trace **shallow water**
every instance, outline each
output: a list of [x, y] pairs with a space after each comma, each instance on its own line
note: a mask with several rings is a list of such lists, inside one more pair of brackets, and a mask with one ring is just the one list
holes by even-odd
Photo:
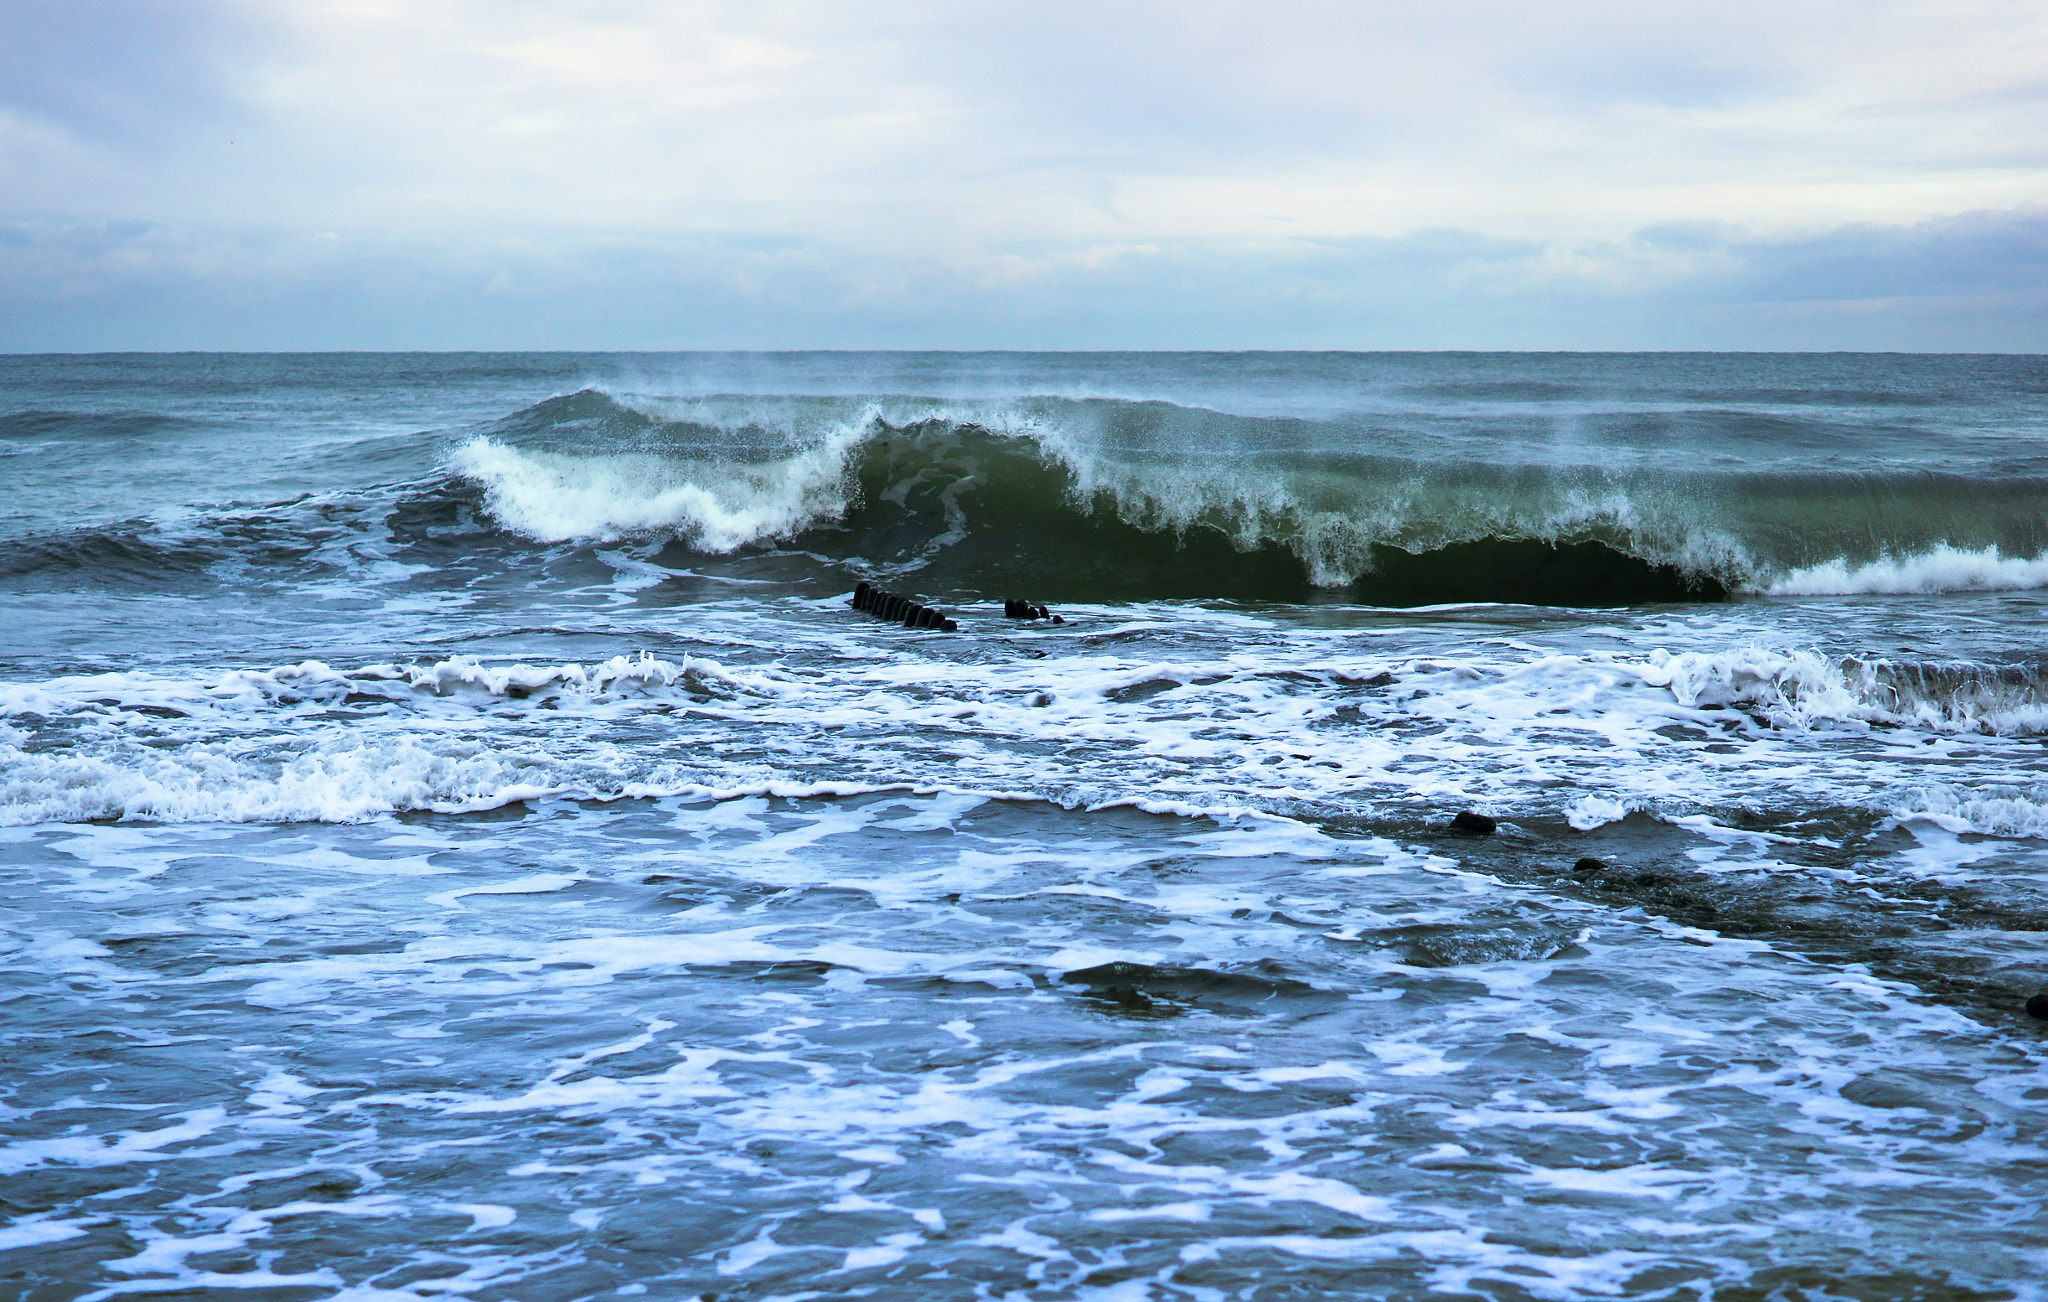
[[[2048, 1045], [2020, 1005], [2048, 983], [2048, 707], [2040, 682], [2044, 600], [2010, 541], [2048, 518], [2024, 482], [2039, 445], [2038, 361], [1938, 358], [1876, 390], [1864, 359], [1555, 359], [1295, 359], [832, 359], [727, 358], [5, 359], [9, 560], [0, 576], [0, 931], [9, 995], [0, 1005], [0, 1280], [19, 1297], [574, 1298], [1997, 1297], [2048, 1296]], [[1290, 422], [1286, 450], [1416, 458], [1576, 441], [1642, 461], [1671, 428], [1719, 430], [1719, 454], [1802, 475], [1908, 459], [1999, 483], [2007, 549], [1986, 560], [1983, 518], [1913, 523], [1919, 552], [1779, 552], [1748, 536], [1733, 601], [1586, 609], [1490, 603], [1389, 611], [1313, 583], [1283, 532], [1238, 550], [1193, 517], [1118, 554], [1214, 596], [1064, 596], [1091, 571], [1049, 537], [982, 590], [962, 555], [1002, 558], [1002, 495], [928, 431], [914, 440], [898, 518], [820, 515], [712, 552], [705, 521], [755, 519], [772, 494], [692, 467], [793, 465], [841, 436], [814, 421], [821, 404], [882, 412], [837, 465], [858, 480], [900, 416], [933, 417], [911, 393], [983, 413], [978, 435], [1050, 446], [1059, 403], [1116, 400]], [[742, 452], [707, 450], [704, 422], [598, 429], [544, 414], [597, 381], [619, 411], [721, 402]], [[910, 632], [846, 607], [856, 577], [946, 604], [961, 633]], [[507, 491], [598, 505], [587, 537], [521, 533]], [[1299, 601], [1245, 593], [1248, 571], [1197, 564], [1203, 546], [1295, 564]], [[1183, 492], [1215, 457], [1176, 415], [1145, 451]], [[575, 482], [492, 478], [478, 440], [520, 456], [588, 457]], [[1050, 601], [1065, 624], [1004, 620], [1004, 595]], [[1582, 534], [1623, 550], [1650, 535], [1614, 517]], [[1444, 830], [1466, 808], [1504, 820], [1490, 838]], [[1763, 412], [1795, 433], [1743, 443]], [[1073, 503], [1060, 530], [1112, 529]], [[997, 406], [1041, 424], [1002, 432]]]
[[594, 811], [572, 802], [365, 826], [16, 829], [6, 851], [34, 927], [16, 933], [8, 1057], [38, 1067], [12, 1091], [4, 1170], [49, 1206], [10, 1228], [44, 1279], [94, 1280], [97, 1292], [267, 1285], [508, 1297], [595, 1296], [637, 1283], [660, 1295], [1130, 1296], [1442, 1289], [1498, 1297], [1725, 1293], [1850, 1280], [1872, 1297], [1939, 1280], [1958, 1294], [2040, 1276], [2044, 1071], [2038, 1047], [1865, 972], [1456, 870], [1450, 857], [1268, 819], [1233, 823], [952, 796], [879, 795], [839, 799], [639, 800]]

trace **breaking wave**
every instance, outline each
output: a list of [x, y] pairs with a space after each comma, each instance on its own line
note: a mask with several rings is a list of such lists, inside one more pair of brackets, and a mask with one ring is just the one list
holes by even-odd
[[1849, 594], [1905, 594], [1968, 591], [2013, 591], [2048, 587], [2048, 556], [2007, 557], [1995, 545], [1970, 552], [1941, 544], [1921, 554], [1856, 563], [1840, 558], [1789, 573], [1769, 583], [1765, 589], [1770, 595], [1791, 596]]
[[526, 409], [460, 448], [453, 463], [502, 526], [540, 542], [598, 542], [663, 535], [700, 554], [779, 546], [843, 565], [849, 574], [891, 578], [914, 572], [933, 594], [1033, 587], [1071, 600], [1216, 597], [1304, 600], [1321, 591], [1394, 607], [1489, 600], [1589, 606], [1718, 599], [1737, 591], [1789, 596], [2048, 586], [2048, 538], [2037, 506], [2044, 486], [2028, 481], [1986, 486], [1924, 473], [1902, 478], [1713, 475], [1680, 468], [1426, 460], [1375, 453], [1369, 438], [1315, 452], [1304, 422], [1237, 418], [1160, 403], [1053, 400], [968, 411], [877, 400], [805, 407], [801, 400], [718, 400], [661, 409], [588, 389]]
[[1892, 805], [1891, 814], [1902, 820], [1926, 820], [1953, 832], [2010, 838], [2048, 838], [2048, 788], [2039, 785], [1968, 790], [1948, 784], [1925, 784], [1900, 793]]
[[1834, 659], [1813, 651], [1780, 651], [1755, 648], [1734, 652], [1657, 652], [1634, 670], [1644, 683], [1669, 689], [1679, 703], [1695, 709], [1740, 711], [1774, 727], [1810, 728], [1843, 723], [1949, 731], [2021, 735], [2048, 732], [2048, 663], [1985, 664], [1970, 662], [1899, 661], [1858, 657]]
[[1913, 473], [1732, 472], [1672, 457], [1621, 464], [1555, 458], [1539, 447], [1489, 460], [1472, 448], [1439, 456], [1363, 425], [1236, 416], [1159, 401], [1046, 398], [974, 403], [898, 398], [720, 397], [662, 401], [585, 389], [526, 407], [462, 436], [439, 473], [264, 506], [241, 506], [18, 539], [0, 559], [0, 583], [194, 586], [278, 576], [359, 579], [374, 560], [384, 578], [527, 569], [533, 553], [635, 544], [672, 571], [776, 556], [775, 580], [829, 590], [867, 579], [943, 601], [1022, 594], [1059, 602], [1218, 598], [1294, 602], [1334, 599], [1401, 607], [1489, 601], [1588, 607], [1726, 599], [2048, 588], [2048, 480]]

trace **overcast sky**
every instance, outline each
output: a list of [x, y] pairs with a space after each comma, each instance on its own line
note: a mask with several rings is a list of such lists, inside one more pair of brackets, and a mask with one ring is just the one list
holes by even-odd
[[647, 0], [0, 0], [0, 349], [925, 347], [1808, 348], [2048, 351], [2048, 5], [2038, 0], [1304, 2]]

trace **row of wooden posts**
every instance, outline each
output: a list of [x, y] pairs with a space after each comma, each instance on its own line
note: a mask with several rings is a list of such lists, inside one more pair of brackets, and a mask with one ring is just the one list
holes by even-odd
[[[904, 627], [945, 631], [957, 631], [959, 623], [940, 608], [926, 606], [912, 599], [882, 590], [863, 580], [857, 586], [850, 599], [852, 608], [891, 622], [901, 623]], [[1012, 599], [1004, 602], [1004, 614], [1011, 619], [1046, 620], [1056, 624], [1065, 622], [1062, 617], [1051, 613], [1045, 605]]]

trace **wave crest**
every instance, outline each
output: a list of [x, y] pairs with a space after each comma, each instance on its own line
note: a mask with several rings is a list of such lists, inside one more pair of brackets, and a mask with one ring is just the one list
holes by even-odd
[[[1402, 605], [1499, 600], [1600, 604], [1721, 596], [1726, 586], [1707, 572], [1744, 569], [1739, 547], [1602, 476], [1463, 464], [1436, 466], [1354, 453], [1332, 458], [1256, 454], [1229, 447], [1229, 418], [1155, 403], [1068, 402], [1060, 411], [1067, 425], [1032, 411], [966, 412], [873, 403], [764, 430], [757, 406], [725, 411], [698, 402], [663, 413], [587, 391], [532, 408], [457, 451], [453, 469], [481, 487], [486, 509], [504, 528], [546, 543], [670, 537], [703, 554], [777, 545], [846, 564], [850, 573], [879, 577], [914, 572], [934, 592], [1042, 585], [1067, 600], [1233, 596], [1295, 601], [1348, 585], [1363, 600]], [[1224, 441], [1213, 451], [1174, 441], [1207, 432]]]
[[1898, 793], [1892, 800], [1890, 813], [1900, 820], [1924, 819], [1952, 832], [2011, 838], [2048, 838], [2048, 787], [2039, 786], [1994, 788], [1973, 791], [1946, 784], [1930, 784]]
[[1795, 570], [1769, 582], [1763, 590], [1771, 596], [1800, 596], [1866, 594], [1913, 594], [1974, 591], [2015, 591], [2048, 587], [2048, 554], [2028, 558], [2005, 556], [1996, 545], [1976, 550], [1965, 550], [1942, 544], [1920, 553], [1857, 563], [1841, 558]]
[[1986, 665], [1968, 662], [1924, 662], [1852, 657], [1836, 660], [1812, 651], [1779, 651], [1751, 648], [1728, 652], [1655, 653], [1636, 671], [1646, 684], [1667, 688], [1680, 703], [1694, 709], [1741, 711], [1775, 727], [1810, 728], [1840, 723], [2020, 735], [2048, 732], [2048, 673], [2041, 664]]
[[594, 456], [521, 449], [481, 435], [456, 451], [452, 467], [483, 487], [487, 511], [507, 528], [542, 542], [594, 542], [659, 532], [672, 534], [696, 549], [716, 554], [768, 539], [783, 538], [844, 513], [847, 503], [844, 449], [835, 442], [766, 466], [682, 464], [651, 454], [631, 453]]
[[1585, 606], [1711, 600], [1738, 593], [1788, 597], [2048, 588], [2048, 521], [2038, 508], [2048, 480], [1897, 470], [1855, 474], [1734, 471], [1680, 458], [1602, 465], [1584, 452], [1450, 439], [1438, 453], [1414, 431], [1382, 439], [1370, 424], [1237, 416], [1164, 402], [1098, 398], [1030, 398], [958, 402], [900, 397], [718, 396], [669, 400], [583, 389], [513, 412], [451, 450], [445, 477], [376, 485], [259, 508], [200, 511], [173, 525], [141, 520], [20, 541], [0, 567], [0, 583], [200, 585], [266, 580], [276, 572], [366, 574], [362, 557], [391, 557], [377, 582], [449, 567], [525, 566], [531, 547], [637, 542], [676, 549], [660, 564], [679, 570], [716, 557], [776, 556], [774, 579], [826, 590], [866, 578], [943, 600], [1023, 594], [1063, 602], [1225, 598], [1298, 602], [1328, 596], [1387, 606], [1490, 602]]

